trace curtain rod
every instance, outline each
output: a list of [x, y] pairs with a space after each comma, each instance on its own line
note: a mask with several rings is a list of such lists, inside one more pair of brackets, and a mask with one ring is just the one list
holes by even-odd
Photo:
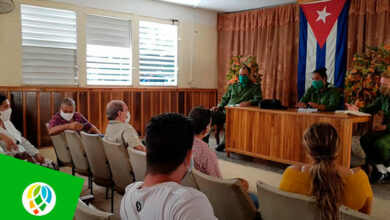
[[296, 2], [292, 3], [284, 3], [270, 6], [257, 8], [250, 9], [237, 11], [228, 12], [224, 12], [220, 14], [225, 14], [236, 13], [249, 11], [261, 9], [272, 8], [282, 6], [288, 5], [297, 4]]

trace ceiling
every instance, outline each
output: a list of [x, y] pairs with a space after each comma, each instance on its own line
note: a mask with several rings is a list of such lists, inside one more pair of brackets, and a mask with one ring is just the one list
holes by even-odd
[[296, 0], [156, 0], [159, 1], [166, 2], [174, 4], [178, 4], [194, 8], [199, 8], [206, 9], [219, 12], [233, 12], [259, 8], [270, 7], [285, 4], [296, 2]]

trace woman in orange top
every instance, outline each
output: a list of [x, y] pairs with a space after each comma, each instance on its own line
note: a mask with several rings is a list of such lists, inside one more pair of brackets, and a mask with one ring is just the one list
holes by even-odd
[[286, 169], [283, 175], [279, 188], [285, 191], [309, 195], [313, 195], [316, 200], [316, 205], [321, 214], [321, 219], [332, 220], [339, 218], [338, 209], [342, 204], [350, 208], [367, 214], [371, 214], [373, 195], [371, 187], [366, 173], [358, 168], [350, 169], [337, 165], [335, 161], [339, 152], [339, 148], [336, 144], [338, 136], [337, 132], [333, 126], [327, 123], [315, 123], [305, 131], [303, 138], [303, 144], [308, 155], [312, 159], [313, 163], [309, 165], [302, 166], [298, 165], [294, 165]]

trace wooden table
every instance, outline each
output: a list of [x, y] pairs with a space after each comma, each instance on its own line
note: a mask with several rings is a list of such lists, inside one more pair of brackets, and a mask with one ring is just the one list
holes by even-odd
[[350, 167], [353, 123], [368, 122], [370, 118], [369, 116], [357, 116], [341, 114], [336, 114], [332, 112], [304, 113], [299, 113], [296, 109], [280, 110], [267, 110], [256, 107], [226, 107], [226, 148], [227, 156], [230, 157], [230, 152], [233, 152], [259, 158], [288, 164], [301, 163], [310, 163], [310, 159], [306, 154], [302, 142], [302, 137], [305, 129], [316, 122], [327, 122], [333, 125], [337, 131], [339, 136], [338, 143], [341, 147], [338, 159], [339, 164], [346, 167]]

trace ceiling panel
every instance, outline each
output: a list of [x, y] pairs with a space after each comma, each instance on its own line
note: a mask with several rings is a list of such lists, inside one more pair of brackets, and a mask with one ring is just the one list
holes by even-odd
[[296, 2], [296, 0], [156, 0], [176, 4], [178, 4], [195, 8], [201, 8], [215, 11], [220, 12], [232, 12], [253, 9], [260, 8], [269, 7]]

